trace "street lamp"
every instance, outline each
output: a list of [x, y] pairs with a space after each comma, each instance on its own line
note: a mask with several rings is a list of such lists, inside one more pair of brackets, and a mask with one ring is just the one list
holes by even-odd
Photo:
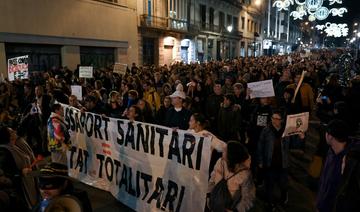
[[255, 3], [256, 6], [260, 6], [261, 4], [261, 0], [256, 0]]
[[[228, 44], [228, 58], [230, 61], [231, 51], [230, 53], [231, 49], [230, 46], [231, 44], [230, 39], [229, 37]], [[233, 27], [234, 26], [230, 25], [226, 27], [227, 31], [230, 33], [232, 32], [233, 28]]]

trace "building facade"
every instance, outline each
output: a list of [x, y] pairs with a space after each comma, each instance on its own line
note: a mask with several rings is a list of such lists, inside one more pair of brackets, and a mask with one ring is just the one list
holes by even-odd
[[278, 11], [277, 8], [273, 7], [271, 0], [264, 0], [263, 5], [262, 11], [264, 11], [263, 20], [263, 52], [265, 55], [282, 54], [286, 54], [291, 53], [295, 49], [298, 42], [298, 38], [302, 38], [301, 29], [299, 21], [294, 21], [290, 14], [291, 10]]
[[188, 30], [189, 23], [188, 23], [190, 12], [189, 10], [190, 0], [137, 0], [138, 24], [138, 34], [139, 56], [141, 64], [153, 64], [157, 65], [170, 64], [177, 61], [183, 61], [187, 63], [195, 60], [195, 49], [194, 36]]
[[59, 0], [55, 1], [45, 0], [24, 1], [22, 0], [1, 0], [0, 5], [0, 70], [6, 77], [7, 73], [7, 59], [17, 56], [25, 55], [29, 55], [30, 60], [29, 69], [36, 71], [42, 71], [51, 68], [50, 66], [66, 66], [72, 70], [74, 70], [78, 64], [102, 67], [114, 62], [118, 62], [130, 64], [138, 61], [137, 19], [136, 6], [136, 1], [118, 0], [108, 0], [104, 1], [86, 0]]
[[145, 64], [170, 64], [176, 61], [183, 61], [187, 63], [199, 61], [200, 62], [223, 59], [229, 59], [241, 56], [259, 56], [262, 52], [262, 26], [263, 14], [261, 5], [261, 1], [241, 0], [138, 0], [139, 32], [139, 53], [140, 63]]

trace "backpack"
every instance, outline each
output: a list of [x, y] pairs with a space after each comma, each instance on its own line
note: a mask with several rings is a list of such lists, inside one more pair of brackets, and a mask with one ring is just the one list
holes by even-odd
[[226, 209], [231, 209], [235, 208], [238, 203], [241, 199], [241, 193], [240, 189], [237, 191], [233, 199], [229, 190], [228, 191], [227, 181], [233, 177], [240, 172], [246, 170], [246, 167], [245, 169], [241, 169], [236, 172], [232, 175], [226, 179], [224, 176], [224, 166], [222, 166], [223, 168], [223, 178], [217, 183], [213, 189], [210, 194], [209, 205], [211, 211], [220, 212], [226, 211]]

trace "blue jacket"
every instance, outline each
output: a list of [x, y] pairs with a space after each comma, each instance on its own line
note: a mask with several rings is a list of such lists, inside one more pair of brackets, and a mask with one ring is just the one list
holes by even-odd
[[[274, 127], [270, 124], [270, 126], [265, 127], [261, 132], [258, 143], [257, 148], [257, 159], [258, 163], [263, 165], [264, 168], [267, 168], [271, 166], [272, 162], [273, 151], [274, 143], [276, 139], [275, 131]], [[289, 166], [289, 153], [290, 147], [300, 147], [303, 142], [299, 137], [298, 135], [294, 135], [287, 137], [281, 138], [281, 144], [282, 164], [282, 168], [288, 168]]]

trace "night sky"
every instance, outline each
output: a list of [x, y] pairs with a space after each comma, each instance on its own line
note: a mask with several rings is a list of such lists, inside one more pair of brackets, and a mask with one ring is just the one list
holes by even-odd
[[344, 6], [348, 9], [348, 13], [346, 14], [344, 14], [344, 18], [349, 24], [353, 22], [354, 18], [355, 19], [359, 20], [360, 18], [360, 0], [343, 0], [343, 2]]

